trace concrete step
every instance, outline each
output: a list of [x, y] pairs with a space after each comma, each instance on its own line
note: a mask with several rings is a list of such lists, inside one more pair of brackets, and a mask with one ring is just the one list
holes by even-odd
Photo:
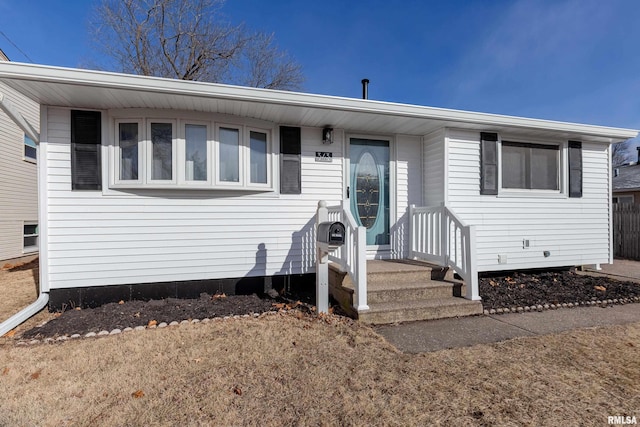
[[431, 280], [418, 282], [406, 283], [398, 283], [391, 278], [389, 282], [371, 284], [368, 288], [368, 303], [380, 303], [398, 301], [407, 301], [425, 299], [431, 299], [446, 298], [454, 296], [454, 287], [460, 287], [460, 285], [441, 281], [435, 281]]
[[365, 323], [374, 324], [385, 324], [401, 322], [468, 316], [482, 314], [483, 310], [482, 305], [480, 301], [472, 301], [460, 298], [452, 297], [450, 298], [443, 298], [423, 300], [390, 302], [369, 304], [370, 310], [358, 314], [359, 320]]

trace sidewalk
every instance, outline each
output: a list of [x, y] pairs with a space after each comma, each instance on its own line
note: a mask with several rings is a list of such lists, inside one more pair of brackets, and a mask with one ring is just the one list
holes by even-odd
[[[622, 305], [612, 305], [604, 307], [595, 307], [564, 308], [539, 312], [514, 313], [497, 315], [487, 315], [416, 322], [394, 325], [383, 325], [375, 327], [376, 331], [401, 351], [409, 353], [429, 352], [445, 349], [492, 343], [519, 337], [551, 334], [579, 328], [584, 328], [640, 322], [640, 302]], [[599, 271], [589, 269], [580, 274], [601, 275], [624, 281], [640, 282], [640, 261], [615, 259], [613, 264], [602, 265]]]
[[413, 322], [396, 325], [385, 325], [373, 328], [393, 345], [403, 352], [410, 353], [430, 352], [445, 349], [492, 343], [519, 337], [551, 334], [573, 329], [633, 323], [640, 322], [640, 303], [624, 304], [604, 307], [590, 307], [568, 308], [538, 312], [516, 313], [497, 315], [485, 315], [470, 317]]

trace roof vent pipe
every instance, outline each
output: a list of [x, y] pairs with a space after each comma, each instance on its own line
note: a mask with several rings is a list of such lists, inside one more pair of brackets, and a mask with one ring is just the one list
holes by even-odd
[[614, 168], [614, 177], [620, 176], [619, 175], [619, 168]]
[[638, 152], [637, 163], [638, 164], [640, 164], [640, 146], [639, 146], [635, 148], [637, 149]]
[[[362, 99], [368, 99], [368, 89], [369, 79], [365, 79], [367, 78], [363, 79], [362, 78], [361, 84], [362, 82]], [[639, 150], [639, 154], [640, 156], [640, 152]]]

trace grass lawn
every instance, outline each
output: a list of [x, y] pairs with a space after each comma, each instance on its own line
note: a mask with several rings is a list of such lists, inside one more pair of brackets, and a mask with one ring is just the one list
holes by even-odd
[[[332, 316], [320, 320], [300, 313], [278, 314], [130, 333], [110, 337], [15, 347], [15, 338], [0, 338], [0, 425], [111, 425], [263, 425], [546, 425], [607, 425], [607, 415], [640, 415], [640, 324], [583, 330], [548, 336], [517, 339], [501, 343], [415, 355], [401, 354], [368, 327]], [[0, 315], [4, 319], [29, 302], [17, 302], [18, 287], [27, 287], [33, 301], [35, 297], [32, 270], [0, 271], [0, 286], [4, 301]], [[15, 308], [5, 300], [14, 299]]]

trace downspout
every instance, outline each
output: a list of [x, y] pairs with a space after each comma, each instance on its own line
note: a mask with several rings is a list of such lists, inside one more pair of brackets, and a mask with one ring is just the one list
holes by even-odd
[[[49, 300], [48, 288], [43, 280], [43, 276], [41, 273], [40, 278], [39, 295], [36, 301], [29, 305], [0, 324], [0, 338], [15, 328], [46, 307]], [[33, 126], [25, 120], [21, 113], [15, 109], [4, 95], [0, 92], [0, 109], [6, 113], [24, 132], [28, 136], [39, 145], [40, 143], [40, 136]], [[40, 200], [41, 195], [40, 182], [44, 182], [41, 176], [46, 170], [41, 160], [42, 157], [39, 148], [37, 154], [38, 176], [38, 196]], [[39, 209], [39, 225], [41, 222], [41, 214], [40, 210], [41, 203], [38, 203]]]

